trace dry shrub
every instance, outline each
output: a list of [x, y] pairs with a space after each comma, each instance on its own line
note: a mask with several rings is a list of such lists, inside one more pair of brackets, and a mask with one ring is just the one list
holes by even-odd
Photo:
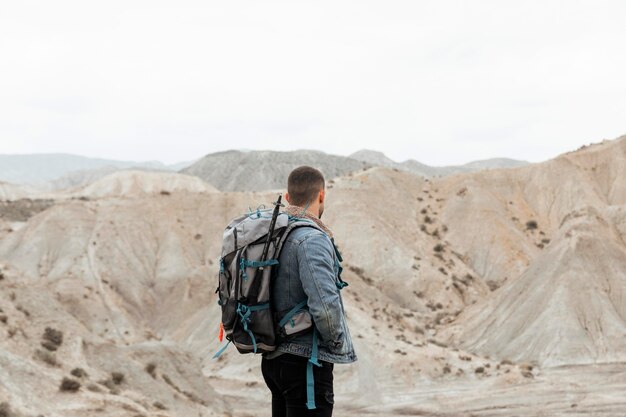
[[4, 402], [0, 403], [0, 417], [19, 417], [16, 413], [12, 411], [10, 406], [8, 402]]
[[161, 410], [167, 410], [167, 406], [166, 408], [161, 402], [157, 401], [156, 400], [153, 404], [154, 407]]
[[124, 374], [120, 372], [112, 372], [111, 374], [111, 378], [114, 384], [116, 385], [120, 385], [124, 382], [125, 378]]
[[59, 387], [60, 391], [65, 392], [77, 392], [80, 388], [81, 385], [79, 381], [66, 377], [64, 377]]
[[38, 349], [36, 349], [34, 353], [34, 358], [40, 360], [45, 363], [51, 366], [57, 367], [59, 364], [56, 359], [56, 356], [52, 353], [44, 350]]
[[41, 346], [51, 351], [56, 351], [63, 341], [63, 332], [50, 327], [46, 327], [42, 339]]
[[87, 373], [81, 368], [75, 368], [69, 373], [74, 376], [80, 378], [87, 377]]
[[157, 367], [156, 363], [152, 362], [151, 362], [146, 365], [145, 370], [148, 373], [153, 377], [151, 378], [156, 378], [156, 367]]

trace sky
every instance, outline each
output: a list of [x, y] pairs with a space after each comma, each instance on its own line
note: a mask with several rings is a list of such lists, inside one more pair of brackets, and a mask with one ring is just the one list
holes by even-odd
[[167, 163], [192, 160], [208, 153], [230, 149], [316, 149], [343, 156], [364, 148], [382, 151], [397, 162], [412, 158], [431, 165], [457, 164], [493, 157], [507, 157], [538, 162], [592, 142], [615, 138], [626, 133], [626, 1], [527, 0], [461, 1], [440, 0], [228, 1], [201, 0], [19, 1], [0, 2], [0, 154], [60, 152], [124, 160], [160, 160]]

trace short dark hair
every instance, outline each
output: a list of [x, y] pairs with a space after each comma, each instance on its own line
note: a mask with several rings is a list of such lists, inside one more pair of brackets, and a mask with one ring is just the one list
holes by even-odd
[[288, 191], [290, 198], [290, 204], [298, 206], [304, 206], [308, 203], [310, 203], [325, 186], [325, 182], [323, 174], [318, 170], [309, 166], [301, 166], [296, 168], [289, 174], [288, 181]]

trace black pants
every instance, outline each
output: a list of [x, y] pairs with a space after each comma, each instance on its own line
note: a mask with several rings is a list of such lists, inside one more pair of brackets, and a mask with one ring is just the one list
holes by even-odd
[[308, 358], [287, 354], [283, 354], [271, 360], [262, 358], [262, 373], [266, 383], [272, 394], [272, 417], [331, 417], [334, 403], [333, 380], [333, 364], [325, 361], [319, 361], [322, 367], [313, 366], [315, 387], [315, 395], [316, 409], [311, 410], [307, 409], [306, 371]]

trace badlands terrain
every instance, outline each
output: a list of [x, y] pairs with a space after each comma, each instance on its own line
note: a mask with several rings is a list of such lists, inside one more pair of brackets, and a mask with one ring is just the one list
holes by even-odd
[[[344, 257], [345, 278], [351, 285], [342, 292], [359, 360], [353, 365], [335, 367], [336, 416], [625, 416], [626, 408], [626, 137], [590, 145], [542, 163], [425, 178], [392, 165], [322, 154], [315, 157], [327, 177], [328, 197], [324, 220], [333, 230]], [[73, 187], [52, 191], [0, 182], [0, 416], [72, 417], [77, 416], [269, 416], [269, 396], [260, 376], [260, 358], [228, 350], [218, 361], [210, 358], [218, 348], [219, 311], [214, 294], [222, 231], [230, 218], [273, 200], [285, 187], [278, 180], [290, 168], [287, 155], [280, 156], [280, 170], [274, 171], [262, 152], [236, 153], [211, 154], [182, 172], [118, 171]], [[210, 171], [208, 156], [215, 167], [235, 164], [236, 181]], [[263, 173], [250, 189], [247, 175], [257, 166]]]

